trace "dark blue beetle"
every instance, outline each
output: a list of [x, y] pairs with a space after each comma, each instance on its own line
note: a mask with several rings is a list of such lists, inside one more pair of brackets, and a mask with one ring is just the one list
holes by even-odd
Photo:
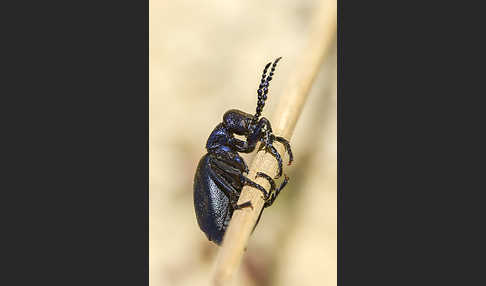
[[[282, 143], [289, 154], [289, 166], [293, 159], [289, 142], [282, 137], [274, 136], [270, 123], [265, 117], [259, 119], [267, 97], [268, 88], [278, 62], [282, 58], [277, 58], [273, 64], [269, 63], [265, 66], [258, 92], [258, 102], [255, 116], [238, 110], [228, 110], [223, 117], [223, 122], [217, 125], [209, 137], [206, 146], [207, 154], [203, 156], [198, 165], [194, 180], [194, 203], [197, 220], [200, 228], [210, 240], [220, 245], [234, 210], [251, 206], [251, 201], [238, 205], [237, 203], [243, 186], [248, 185], [258, 189], [263, 193], [265, 200], [264, 208], [271, 206], [280, 192], [289, 180], [285, 174], [285, 179], [278, 189], [275, 189], [275, 183], [271, 177], [259, 171], [255, 177], [263, 177], [269, 181], [271, 187], [269, 193], [260, 185], [254, 182], [243, 174], [248, 174], [248, 166], [237, 152], [249, 153], [254, 151], [256, 144], [261, 141], [261, 147], [274, 156], [278, 162], [279, 170], [276, 179], [282, 176], [282, 158], [273, 145], [274, 141]], [[234, 134], [246, 136], [246, 141], [235, 138]], [[266, 75], [268, 68], [272, 65], [268, 78]]]

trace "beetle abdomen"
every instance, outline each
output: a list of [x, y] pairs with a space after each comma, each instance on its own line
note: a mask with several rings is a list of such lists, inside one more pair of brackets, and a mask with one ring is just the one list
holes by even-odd
[[198, 165], [194, 181], [194, 204], [197, 220], [200, 228], [206, 235], [209, 240], [213, 241], [219, 245], [222, 241], [226, 228], [228, 222], [232, 214], [229, 204], [229, 200], [225, 194], [216, 184], [211, 175], [210, 155], [206, 154], [201, 159]]

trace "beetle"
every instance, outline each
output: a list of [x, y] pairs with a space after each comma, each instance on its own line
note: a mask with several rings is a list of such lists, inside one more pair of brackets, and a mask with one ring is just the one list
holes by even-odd
[[[278, 179], [282, 174], [282, 160], [280, 155], [273, 145], [275, 141], [284, 145], [286, 151], [289, 155], [288, 166], [293, 162], [293, 156], [289, 142], [285, 138], [273, 135], [270, 122], [266, 117], [260, 117], [267, 98], [268, 87], [281, 56], [272, 63], [267, 63], [263, 71], [261, 82], [257, 91], [258, 99], [255, 116], [236, 109], [229, 110], [223, 116], [223, 121], [216, 126], [208, 138], [206, 145], [207, 153], [200, 160], [195, 174], [193, 187], [195, 212], [198, 224], [209, 240], [220, 245], [234, 211], [246, 207], [252, 207], [250, 201], [241, 204], [237, 204], [243, 186], [248, 185], [261, 191], [265, 200], [264, 208], [271, 206], [280, 192], [285, 186], [289, 179], [287, 175], [281, 185], [276, 189], [274, 180], [268, 175], [258, 171], [255, 178], [262, 177], [269, 181], [271, 187], [268, 192], [261, 186], [246, 176], [249, 172], [247, 164], [238, 153], [249, 153], [255, 150], [257, 142], [262, 142], [260, 147], [274, 156], [278, 163], [278, 173], [274, 179]], [[234, 134], [244, 136], [246, 141], [235, 138]], [[271, 65], [269, 76], [265, 75]], [[255, 225], [259, 222], [263, 209]]]

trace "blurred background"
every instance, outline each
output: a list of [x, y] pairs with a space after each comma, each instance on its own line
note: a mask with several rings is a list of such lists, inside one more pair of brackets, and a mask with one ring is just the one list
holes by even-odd
[[[213, 128], [220, 122], [225, 111], [234, 108], [254, 114], [258, 97], [256, 92], [264, 65], [279, 56], [283, 57], [277, 68], [262, 115], [272, 120], [274, 110], [300, 55], [307, 44], [313, 12], [324, 2], [315, 0], [231, 1], [216, 0], [202, 1], [189, 0], [177, 1], [150, 0], [149, 5], [149, 74], [149, 145], [149, 185], [149, 243], [150, 285], [210, 285], [211, 278], [218, 247], [208, 240], [199, 228], [195, 216], [193, 200], [193, 178], [199, 160], [205, 153], [205, 143]], [[336, 95], [337, 87], [336, 64], [336, 39], [334, 39], [319, 72], [290, 142], [293, 149], [295, 162], [284, 170], [290, 177], [289, 183], [272, 207], [265, 210], [258, 226], [251, 237], [239, 271], [235, 279], [235, 285], [337, 285], [337, 203], [336, 188], [337, 180]], [[248, 166], [253, 156], [244, 154]]]

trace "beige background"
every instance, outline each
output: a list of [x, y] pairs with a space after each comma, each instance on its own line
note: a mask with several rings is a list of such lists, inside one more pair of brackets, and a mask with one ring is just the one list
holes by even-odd
[[[192, 188], [194, 174], [198, 161], [205, 152], [204, 146], [211, 131], [220, 122], [225, 111], [233, 107], [254, 114], [257, 98], [256, 91], [264, 64], [278, 56], [282, 57], [271, 85], [263, 115], [271, 120], [273, 111], [301, 52], [307, 41], [310, 20], [320, 1], [313, 0], [287, 1], [195, 1], [170, 1], [150, 0], [150, 46], [150, 211], [150, 285], [208, 285], [218, 248], [207, 240], [198, 227], [194, 212]], [[336, 285], [337, 254], [336, 229], [337, 220], [336, 199], [336, 43], [325, 60], [291, 140], [295, 159], [293, 166], [283, 170], [290, 176], [290, 182], [273, 206], [265, 210], [263, 217], [251, 238], [239, 272], [236, 278], [236, 285]], [[244, 156], [250, 166], [252, 155]]]

